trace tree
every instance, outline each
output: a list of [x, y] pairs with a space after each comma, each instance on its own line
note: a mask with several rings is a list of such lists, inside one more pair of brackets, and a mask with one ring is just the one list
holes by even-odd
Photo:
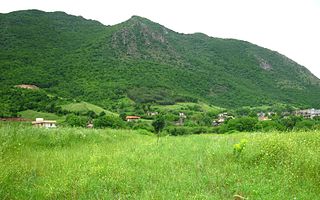
[[106, 114], [103, 110], [101, 113], [100, 111], [99, 117], [105, 116]]
[[93, 119], [97, 117], [97, 115], [94, 111], [90, 110], [85, 114], [90, 118], [88, 119]]
[[123, 121], [126, 121], [126, 118], [127, 116], [125, 112], [121, 112], [119, 116]]
[[106, 128], [106, 127], [118, 129], [116, 128], [124, 128], [125, 124], [124, 123], [119, 117], [110, 115], [104, 115], [106, 116], [102, 116], [95, 119], [93, 123], [95, 128]]
[[68, 115], [67, 116], [65, 122], [69, 125], [74, 127], [78, 126], [82, 127], [86, 127], [87, 122], [87, 118], [82, 116], [77, 116], [74, 114], [70, 114]]
[[163, 130], [166, 124], [165, 121], [164, 117], [162, 115], [158, 115], [154, 121], [152, 122], [152, 126], [153, 126], [156, 133], [158, 137], [157, 143], [158, 141], [159, 143], [159, 139], [161, 131]]

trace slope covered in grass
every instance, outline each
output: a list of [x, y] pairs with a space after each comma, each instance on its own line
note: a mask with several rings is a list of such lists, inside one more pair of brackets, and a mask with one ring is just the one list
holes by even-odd
[[111, 114], [115, 115], [115, 113], [113, 113], [102, 108], [96, 105], [85, 102], [81, 102], [79, 103], [72, 103], [64, 105], [61, 106], [63, 110], [66, 110], [72, 112], [78, 112], [82, 114], [89, 112], [87, 111], [92, 111], [96, 113], [97, 115], [101, 113], [101, 112], [105, 112], [107, 114]]
[[59, 116], [55, 114], [52, 113], [40, 112], [32, 110], [24, 110], [26, 111], [22, 111], [18, 113], [20, 114], [22, 118], [31, 119], [35, 120], [35, 118], [43, 118], [47, 120], [61, 120], [61, 121], [65, 119], [65, 117], [63, 116]]
[[217, 113], [223, 111], [224, 109], [219, 107], [213, 106], [211, 106], [202, 102], [197, 103], [193, 103], [190, 102], [186, 103], [179, 103], [172, 105], [161, 105], [151, 107], [162, 112], [182, 112], [185, 110], [190, 111], [190, 110], [202, 112], [210, 112]]
[[[232, 199], [235, 194], [251, 199], [317, 199], [320, 194], [319, 181], [320, 173], [320, 136], [319, 132], [265, 133], [245, 133], [229, 135], [195, 135], [184, 137], [163, 137], [158, 144], [155, 136], [141, 135], [139, 131], [113, 130], [95, 130], [68, 128], [50, 129], [40, 129], [14, 124], [0, 123], [0, 198], [5, 199], [173, 199]], [[238, 154], [234, 154], [234, 144], [247, 139], [246, 147]]]

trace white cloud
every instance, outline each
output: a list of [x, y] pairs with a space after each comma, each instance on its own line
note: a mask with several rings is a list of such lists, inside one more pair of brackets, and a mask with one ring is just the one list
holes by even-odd
[[184, 0], [156, 0], [152, 1], [148, 0], [109, 0], [105, 1], [95, 0], [88, 1], [68, 0], [57, 0], [53, 1], [47, 0], [0, 0], [0, 12], [4, 13], [16, 10], [31, 9], [38, 9], [48, 11], [64, 11], [70, 14], [76, 15], [80, 15], [86, 18], [97, 20], [107, 25], [112, 25], [126, 20], [133, 15], [139, 15], [150, 19], [176, 31], [186, 33], [202, 32], [210, 36], [228, 38], [234, 38], [248, 41], [270, 49], [278, 51], [308, 68], [316, 75], [320, 78], [320, 60], [317, 55], [320, 50], [320, 0]]

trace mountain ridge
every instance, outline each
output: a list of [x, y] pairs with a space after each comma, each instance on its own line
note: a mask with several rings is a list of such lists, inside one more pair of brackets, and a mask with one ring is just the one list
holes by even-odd
[[320, 80], [307, 69], [281, 54], [245, 41], [230, 39], [215, 38], [201, 33], [188, 34], [178, 33], [140, 16], [133, 16], [126, 21], [112, 26], [106, 26], [95, 20], [88, 20], [82, 17], [69, 15], [63, 12], [55, 12], [31, 11], [27, 10], [14, 12], [0, 15], [0, 28], [1, 44], [0, 56], [1, 60], [0, 66], [4, 73], [0, 77], [1, 87], [20, 84], [35, 84], [57, 95], [74, 98], [98, 104], [106, 108], [121, 106], [123, 99], [130, 98], [136, 102], [170, 104], [181, 101], [203, 101], [214, 105], [226, 107], [253, 106], [280, 103], [285, 103], [303, 106], [320, 106], [317, 100], [320, 95]]

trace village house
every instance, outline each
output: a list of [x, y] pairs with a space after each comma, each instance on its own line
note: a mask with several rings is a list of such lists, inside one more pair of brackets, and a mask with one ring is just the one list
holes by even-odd
[[302, 116], [305, 118], [309, 118], [314, 119], [312, 118], [320, 116], [320, 110], [318, 109], [317, 109], [311, 108], [313, 109], [308, 109], [295, 111], [295, 115]]
[[22, 84], [21, 85], [17, 85], [14, 87], [26, 89], [31, 89], [36, 90], [34, 89], [38, 89], [40, 88], [34, 85]]
[[179, 125], [180, 126], [184, 124], [184, 121], [187, 117], [184, 113], [180, 112], [179, 115], [179, 119], [176, 123], [176, 125]]
[[266, 114], [262, 112], [261, 112], [257, 114], [259, 122], [260, 121], [264, 121], [271, 120], [271, 118], [270, 120], [268, 116], [270, 115], [268, 114]]
[[94, 126], [92, 121], [88, 121], [87, 126], [85, 127], [89, 128], [93, 128]]
[[38, 127], [52, 128], [56, 128], [56, 121], [52, 120], [45, 120], [42, 118], [36, 118], [36, 121], [32, 121], [32, 125]]
[[127, 122], [136, 121], [140, 119], [142, 117], [136, 116], [126, 116], [126, 120]]
[[147, 114], [149, 116], [154, 116], [158, 115], [158, 112], [154, 112], [148, 111]]
[[235, 118], [227, 113], [220, 113], [219, 115], [218, 113], [218, 117], [215, 121], [214, 119], [212, 125], [214, 126], [218, 126], [222, 124], [228, 119], [232, 119]]

